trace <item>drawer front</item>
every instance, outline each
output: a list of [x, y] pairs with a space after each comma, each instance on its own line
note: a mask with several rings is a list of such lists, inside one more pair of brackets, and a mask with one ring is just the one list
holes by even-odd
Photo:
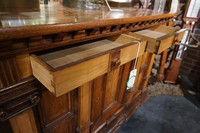
[[[134, 41], [133, 37], [130, 37], [129, 41], [125, 40], [123, 42], [123, 36], [119, 39], [111, 39], [115, 44], [110, 45], [108, 44], [104, 44], [106, 41], [100, 45], [95, 43], [95, 44], [88, 47], [84, 45], [77, 48], [73, 48], [72, 50], [68, 49], [67, 50], [70, 55], [64, 55], [63, 52], [59, 52], [51, 53], [43, 58], [45, 56], [37, 55], [31, 55], [31, 65], [33, 70], [33, 74], [44, 86], [58, 97], [72, 90], [77, 88], [82, 85], [108, 72], [113, 70], [130, 61], [136, 58], [138, 49], [139, 53], [139, 56], [143, 55], [146, 45], [146, 41], [142, 41], [140, 44], [140, 50], [138, 43], [132, 42]], [[70, 64], [66, 64], [65, 62], [69, 62], [72, 60], [76, 60], [77, 61]], [[51, 66], [58, 66], [59, 65], [58, 69]], [[73, 49], [76, 53], [71, 53]], [[84, 58], [81, 57], [84, 52]], [[105, 49], [102, 45], [106, 45]], [[85, 49], [84, 51], [78, 51]], [[52, 55], [56, 55], [53, 58]], [[57, 56], [60, 59], [56, 59]], [[127, 39], [127, 34], [126, 37]]]
[[109, 55], [110, 54], [106, 54], [106, 55], [101, 56], [93, 59], [70, 67], [66, 69], [61, 70], [57, 72], [55, 72], [55, 88], [57, 88], [55, 91], [56, 96], [58, 96], [70, 91], [90, 81], [91, 80], [104, 74], [108, 71]]
[[132, 45], [128, 47], [122, 48], [120, 51], [120, 56], [121, 64], [124, 64], [136, 58], [137, 54], [137, 51], [139, 50], [139, 57], [140, 55], [141, 57], [144, 53], [144, 51], [146, 47], [146, 41], [142, 41], [140, 45], [140, 50], [139, 48], [138, 50], [138, 45], [140, 44], [134, 45]]
[[186, 29], [182, 29], [178, 31], [177, 30], [175, 37], [175, 41], [180, 42], [181, 42], [184, 35], [186, 31]]
[[53, 72], [50, 68], [45, 67], [44, 62], [43, 62], [36, 57], [35, 56], [31, 56], [31, 63], [33, 71], [33, 74], [46, 88], [57, 96], [59, 96], [76, 88], [101, 75], [105, 74], [108, 70], [109, 54], [107, 54], [102, 56], [101, 56], [81, 63], [58, 71]]
[[167, 49], [173, 45], [175, 41], [181, 41], [184, 33], [185, 31], [185, 29], [182, 29], [180, 30], [176, 28], [168, 26], [166, 26], [160, 25], [162, 26], [157, 26], [149, 29], [143, 30], [137, 32], [131, 33], [128, 34], [135, 37], [136, 37], [140, 39], [143, 39], [148, 41], [146, 51], [157, 54], [159, 54]]
[[155, 50], [156, 54], [160, 54], [162, 52], [166, 50], [172, 46], [174, 42], [174, 37], [175, 37], [173, 34], [172, 36], [168, 37], [165, 39], [160, 40], [156, 51]]

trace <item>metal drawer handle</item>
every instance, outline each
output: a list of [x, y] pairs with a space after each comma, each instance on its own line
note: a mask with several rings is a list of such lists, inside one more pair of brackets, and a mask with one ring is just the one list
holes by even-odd
[[184, 43], [175, 43], [175, 45], [182, 45], [193, 48], [198, 48], [200, 44], [200, 42], [199, 42], [195, 45], [191, 45]]

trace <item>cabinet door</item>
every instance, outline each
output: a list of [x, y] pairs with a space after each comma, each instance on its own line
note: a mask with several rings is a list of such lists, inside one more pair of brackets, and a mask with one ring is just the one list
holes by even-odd
[[75, 127], [76, 119], [74, 114], [75, 114], [76, 109], [75, 105], [77, 105], [76, 97], [77, 95], [77, 90], [73, 90], [75, 91], [71, 91], [71, 92], [57, 98], [53, 94], [48, 91], [44, 91], [42, 94], [41, 101], [38, 107], [39, 113], [39, 119], [41, 122], [42, 132], [45, 133], [74, 133], [75, 131]]
[[92, 96], [92, 108], [91, 119], [93, 123], [91, 130], [91, 132], [96, 132], [101, 131], [103, 127], [108, 126], [111, 121], [115, 120], [115, 119], [119, 113], [120, 115], [122, 111], [123, 113], [123, 109], [124, 107], [122, 103], [123, 102], [123, 98], [125, 91], [126, 87], [125, 86], [121, 87], [123, 71], [124, 66], [121, 66], [121, 67], [114, 70], [108, 73], [97, 78], [93, 81]]

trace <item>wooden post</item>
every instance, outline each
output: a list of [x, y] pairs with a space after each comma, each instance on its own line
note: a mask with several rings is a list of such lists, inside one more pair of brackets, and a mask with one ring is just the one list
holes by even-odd
[[32, 113], [32, 109], [30, 109], [14, 117], [9, 120], [10, 122], [14, 133], [38, 133], [36, 126], [36, 125], [33, 112]]
[[155, 54], [150, 53], [149, 55], [149, 59], [148, 70], [147, 68], [145, 75], [144, 76], [144, 80], [145, 81], [141, 82], [140, 88], [143, 92], [146, 87], [148, 83], [152, 69], [155, 57]]
[[165, 77], [164, 73], [165, 71], [165, 65], [167, 58], [168, 53], [168, 49], [163, 52], [162, 53], [161, 57], [159, 70], [157, 76], [157, 80], [162, 81], [163, 81]]
[[88, 133], [90, 132], [91, 118], [90, 113], [91, 115], [91, 96], [92, 82], [89, 82], [85, 84], [80, 87], [79, 86], [78, 99], [78, 125], [77, 132], [84, 133]]

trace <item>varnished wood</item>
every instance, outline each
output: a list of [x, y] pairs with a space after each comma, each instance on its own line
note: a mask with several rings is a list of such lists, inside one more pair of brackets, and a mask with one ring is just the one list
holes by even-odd
[[105, 79], [105, 75], [103, 75], [99, 77], [95, 79], [94, 78], [94, 82], [92, 94], [92, 102], [93, 100], [92, 105], [92, 117], [91, 115], [92, 121], [97, 121], [101, 114], [102, 114], [103, 108], [103, 98], [105, 83], [104, 85]]
[[7, 120], [8, 121], [0, 122], [0, 133], [13, 133], [13, 131], [9, 121]]
[[172, 46], [173, 42], [175, 36], [171, 36], [171, 37], [166, 38], [168, 39], [163, 39], [160, 44], [160, 47], [158, 49], [158, 53], [156, 54], [160, 54], [161, 53]]
[[20, 74], [19, 69], [16, 63], [16, 58], [14, 57], [10, 57], [12, 58], [8, 58], [0, 60], [0, 70], [1, 68], [0, 75], [0, 88], [6, 87], [15, 83], [19, 82], [21, 78], [20, 79]]
[[[46, 87], [53, 93], [57, 96], [63, 95], [68, 92], [101, 75], [102, 75], [111, 70], [111, 66], [109, 64], [113, 64], [113, 60], [110, 59], [113, 51], [119, 51], [118, 58], [116, 62], [118, 62], [114, 68], [124, 64], [130, 61], [135, 58], [139, 45], [134, 42], [136, 39], [132, 37], [125, 35], [121, 35], [113, 38], [107, 38], [110, 40], [102, 40], [95, 42], [90, 43], [76, 47], [41, 55], [37, 56], [35, 55], [31, 56], [31, 63], [33, 71], [33, 75]], [[146, 43], [147, 42], [143, 41], [140, 47], [139, 56], [143, 54], [145, 49]]]
[[145, 30], [137, 31], [139, 32], [129, 33], [129, 35], [139, 38], [147, 39], [148, 41], [147, 49], [146, 50], [153, 53], [158, 54], [162, 52], [172, 46], [174, 39], [176, 35], [181, 34], [179, 38], [183, 37], [182, 36], [182, 32], [184, 33], [185, 30], [180, 30], [176, 28], [171, 27], [162, 25], [154, 27]]
[[1, 68], [0, 75], [0, 89], [17, 83], [21, 81], [26, 78], [30, 78], [28, 77], [32, 76], [32, 71], [31, 71], [29, 55], [27, 54], [25, 55], [23, 55], [11, 57], [4, 59], [0, 59], [0, 70]]
[[[22, 18], [25, 23], [18, 23], [19, 27], [15, 27], [14, 25], [9, 25], [8, 21], [12, 21], [6, 13], [1, 16], [0, 20], [5, 22], [1, 26], [3, 30], [0, 30], [0, 39], [9, 39], [24, 38], [35, 36], [39, 36], [49, 34], [53, 34], [72, 31], [77, 31], [94, 28], [95, 27], [103, 27], [107, 26], [124, 24], [149, 20], [155, 19], [159, 19], [163, 18], [172, 17], [176, 15], [176, 13], [167, 13], [169, 12], [164, 13], [154, 12], [151, 10], [145, 10], [145, 14], [143, 9], [122, 8], [124, 11], [124, 15], [120, 16], [115, 12], [110, 12], [106, 7], [101, 10], [85, 10], [81, 9], [69, 8], [64, 7], [58, 3], [55, 2], [48, 5], [50, 10], [46, 10], [42, 4], [40, 12], [32, 13], [26, 13], [26, 17], [17, 14], [12, 16], [13, 20], [17, 19]], [[59, 8], [61, 10], [58, 12], [55, 10]], [[45, 10], [46, 13], [40, 13]], [[23, 31], [19, 35], [19, 31]], [[32, 18], [31, 21], [28, 19]], [[40, 23], [36, 25], [35, 23]], [[11, 29], [7, 27], [12, 27]], [[38, 16], [42, 15], [42, 17]], [[95, 16], [97, 17], [90, 17]]]
[[77, 131], [83, 133], [88, 133], [90, 132], [91, 118], [90, 113], [91, 115], [91, 94], [92, 82], [89, 82], [85, 84], [79, 88], [78, 97], [78, 105], [79, 103], [78, 108], [79, 106], [78, 111], [78, 126]]
[[[147, 98], [145, 88], [147, 84], [153, 60], [153, 54], [144, 51], [146, 45], [146, 41], [141, 41], [141, 47], [137, 66], [138, 74], [136, 86], [129, 91], [126, 90], [126, 83], [135, 58], [138, 47], [138, 43], [132, 42], [140, 39], [123, 35], [123, 39], [119, 38], [120, 34], [164, 24], [172, 20], [178, 14], [166, 12], [161, 13], [150, 10], [142, 9], [130, 9], [120, 8], [124, 11], [120, 15], [115, 12], [109, 12], [106, 7], [101, 10], [84, 10], [80, 9], [66, 8], [61, 5], [49, 2], [51, 3], [45, 7], [41, 6], [41, 12], [18, 13], [20, 14], [1, 13], [0, 20], [0, 67], [4, 71], [0, 71], [0, 99], [1, 121], [5, 122], [9, 120], [12, 126], [12, 130], [15, 132], [30, 129], [31, 132], [52, 133], [99, 132], [115, 132], [119, 129], [123, 122], [129, 118], [144, 102]], [[30, 66], [30, 58], [33, 58], [33, 53], [37, 56], [60, 49], [83, 46], [88, 49], [94, 47], [95, 43], [91, 45], [93, 47], [87, 47], [88, 40], [92, 40], [97, 42], [103, 39], [107, 39], [116, 43], [123, 44], [120, 48], [107, 50], [108, 45], [102, 43], [98, 45], [102, 48], [101, 49], [109, 51], [104, 53], [100, 51], [98, 56], [90, 55], [92, 58], [86, 59], [88, 52], [81, 53], [79, 49], [72, 51], [77, 55], [72, 58], [67, 58], [68, 63], [61, 63], [61, 69], [56, 69], [61, 72], [53, 71], [49, 71], [50, 65], [46, 63], [42, 59], [35, 57], [35, 63], [42, 64], [43, 68], [38, 65], [34, 71]], [[62, 89], [58, 90], [61, 96], [57, 97], [45, 88], [50, 85], [50, 90], [54, 90], [53, 86], [58, 83], [60, 86], [63, 82], [62, 88], [67, 89], [68, 85], [74, 85], [72, 90], [64, 91]], [[42, 74], [38, 70], [38, 68], [42, 69], [42, 72], [47, 78], [41, 77], [47, 84], [42, 85], [38, 80], [32, 77], [32, 73]], [[67, 73], [62, 69], [71, 67], [75, 68], [71, 73]], [[53, 83], [55, 73], [59, 77], [55, 83]], [[63, 54], [63, 51], [59, 54], [54, 54], [54, 57], [58, 57], [63, 61], [59, 56]], [[66, 75], [70, 77], [66, 80], [62, 80]], [[79, 78], [85, 82], [77, 83]], [[34, 116], [35, 121], [29, 126]], [[51, 61], [56, 58], [49, 56]], [[33, 113], [26, 113], [32, 109]], [[54, 61], [52, 66], [57, 67]], [[90, 78], [82, 76], [87, 74]], [[14, 25], [17, 19], [18, 25]], [[21, 127], [21, 125], [29, 125], [25, 127]], [[70, 82], [73, 78], [77, 80]], [[67, 54], [72, 50], [67, 50]], [[29, 131], [24, 131], [24, 133], [28, 133]], [[6, 124], [8, 128], [10, 124]]]
[[58, 117], [68, 111], [69, 111], [68, 107], [67, 104], [68, 106], [67, 99], [68, 101], [67, 96], [68, 95], [64, 95], [58, 98], [57, 98], [51, 93], [47, 91], [46, 90], [43, 94], [42, 92], [42, 97], [40, 105], [42, 108], [41, 107], [41, 111], [43, 118], [43, 122], [45, 125], [49, 124], [49, 122], [53, 119]]
[[[47, 69], [50, 69], [54, 71], [58, 70], [62, 70], [63, 68], [72, 66], [87, 60], [92, 59], [99, 56], [110, 52], [117, 49], [121, 49], [121, 54], [122, 64], [123, 64], [133, 59], [137, 55], [131, 54], [130, 50], [131, 52], [135, 51], [137, 46], [135, 45], [131, 47], [127, 47], [136, 43], [138, 43], [133, 41], [141, 41], [136, 38], [122, 34], [122, 35], [110, 37], [107, 38], [102, 40], [89, 43], [86, 43], [83, 45], [75, 47], [57, 51], [45, 54], [39, 55], [36, 57], [38, 58], [46, 64], [47, 64], [46, 67], [50, 67]], [[145, 46], [146, 41], [142, 41], [141, 43], [141, 47], [139, 53], [139, 55], [143, 54], [143, 53]]]
[[116, 69], [121, 65], [120, 54], [120, 50], [113, 50], [113, 52], [112, 50], [110, 54], [109, 65], [109, 69], [108, 67], [109, 70], [107, 71], [111, 71]]
[[0, 121], [4, 121], [24, 111], [37, 105], [37, 104], [40, 100], [40, 93], [37, 88], [36, 85], [38, 82], [33, 78], [29, 78], [24, 81], [22, 81], [14, 85], [12, 85], [6, 88], [1, 89], [0, 92], [0, 111], [1, 109]]
[[72, 91], [69, 93], [65, 95], [58, 97], [58, 98], [53, 95], [53, 94], [46, 90], [45, 90], [43, 86], [39, 86], [41, 87], [39, 88], [43, 90], [41, 101], [37, 107], [38, 112], [37, 116], [39, 120], [37, 121], [39, 125], [39, 127], [41, 127], [42, 132], [47, 133], [51, 132], [49, 133], [57, 132], [55, 133], [69, 132], [74, 133], [75, 131], [75, 123], [77, 122], [75, 118], [76, 106], [74, 105], [77, 105], [77, 90]]
[[16, 65], [18, 66], [20, 73], [20, 78], [22, 79], [32, 76], [32, 72], [30, 63], [30, 59], [29, 54], [26, 54], [22, 55], [16, 56]]
[[92, 58], [97, 55], [100, 54], [104, 53], [107, 51], [109, 51], [118, 47], [120, 47], [121, 44], [105, 39], [104, 40], [92, 42], [85, 45], [78, 46], [73, 48], [66, 49], [58, 51], [45, 54], [39, 56], [39, 58], [43, 60], [45, 62], [51, 67], [54, 69], [59, 69], [59, 67], [66, 66], [70, 66], [71, 63], [76, 64], [73, 62], [80, 62], [80, 60], [84, 61], [87, 58]]
[[[57, 47], [76, 43], [103, 37], [119, 34], [125, 33], [126, 32], [154, 26], [170, 21], [178, 14], [165, 12], [166, 13], [153, 12], [150, 10], [145, 10], [146, 13], [144, 15], [144, 10], [138, 9], [123, 9], [125, 14], [120, 17], [114, 12], [110, 12], [105, 8], [102, 10], [96, 10], [94, 11], [69, 8], [65, 8], [61, 5], [53, 3], [47, 6], [51, 6], [48, 11], [41, 5], [42, 12], [35, 12], [26, 13], [26, 17], [22, 15], [16, 14], [12, 14], [2, 13], [2, 17], [0, 17], [1, 22], [4, 22], [0, 26], [0, 58], [4, 58], [6, 56], [17, 55], [29, 53]], [[15, 23], [19, 18], [19, 22], [21, 22], [21, 18], [25, 23], [17, 23], [16, 27]], [[55, 9], [60, 9], [60, 12], [55, 11]], [[48, 19], [45, 14], [49, 14]], [[89, 17], [91, 16], [99, 16], [97, 17]], [[52, 22], [51, 20], [56, 20]], [[114, 17], [118, 16], [118, 18]], [[9, 22], [13, 21], [13, 23]], [[42, 15], [43, 17], [39, 16]], [[42, 20], [45, 19], [46, 21]]]
[[3, 12], [13, 12], [28, 11], [39, 11], [39, 2], [38, 0], [34, 0], [30, 2], [31, 1], [26, 0], [20, 1], [22, 0], [11, 0], [3, 1], [5, 0], [0, 0], [0, 11]]
[[[92, 126], [92, 132], [98, 132], [105, 126], [107, 126], [107, 122], [112, 121], [113, 118], [111, 118], [116, 116], [112, 116], [121, 106], [122, 108], [122, 104], [119, 96], [124, 94], [119, 92], [124, 92], [120, 89], [119, 91], [119, 82], [118, 82], [120, 79], [120, 68], [118, 68], [114, 70], [105, 75], [103, 82], [103, 85], [101, 89], [103, 89], [102, 100], [101, 104], [103, 104], [98, 108], [92, 108], [95, 110], [92, 110], [92, 114], [94, 114], [97, 112], [99, 112], [99, 110], [96, 110], [100, 108], [100, 115], [97, 116], [99, 117], [95, 120], [93, 125]], [[99, 100], [95, 98], [94, 98], [93, 100]], [[97, 95], [96, 93], [95, 95]]]
[[149, 52], [145, 52], [143, 56], [140, 58], [142, 58], [139, 71], [138, 74], [137, 84], [136, 85], [137, 89], [141, 90], [145, 88], [142, 88], [142, 84], [143, 84], [145, 79], [144, 79], [146, 75], [146, 72], [149, 66], [149, 64], [151, 57]]
[[181, 66], [181, 60], [176, 60], [176, 56], [178, 52], [179, 48], [179, 47], [177, 44], [174, 49], [170, 64], [170, 65], [166, 72], [166, 77], [164, 82], [169, 83], [176, 83], [177, 78], [178, 78], [180, 66]]
[[172, 60], [169, 70], [166, 72], [166, 77], [164, 81], [166, 83], [168, 83], [175, 84], [178, 78], [180, 66], [181, 66], [181, 61], [179, 60]]
[[[90, 29], [85, 31], [88, 32], [88, 34], [85, 34], [87, 36], [79, 38], [78, 39], [75, 35], [78, 33], [76, 32], [72, 32], [66, 33], [66, 35], [62, 41], [57, 42], [54, 40], [54, 36], [57, 36], [57, 34], [51, 35], [44, 35], [42, 39], [38, 42], [40, 44], [33, 47], [30, 47], [28, 44], [32, 42], [27, 42], [27, 40], [25, 39], [21, 39], [17, 41], [21, 41], [21, 44], [19, 45], [23, 45], [19, 48], [14, 48], [16, 47], [14, 46], [19, 44], [12, 40], [6, 41], [0, 41], [1, 45], [2, 48], [0, 49], [1, 53], [0, 54], [0, 58], [4, 58], [5, 56], [18, 55], [23, 53], [27, 53], [34, 52], [51, 48], [55, 48], [55, 47], [67, 45], [85, 41], [90, 40], [94, 40], [92, 39], [98, 38], [115, 35], [130, 31], [146, 28], [158, 25], [167, 22], [167, 19], [166, 22], [161, 22], [157, 23], [153, 22], [153, 23], [150, 21], [146, 24], [142, 26], [136, 26], [140, 24], [136, 22], [135, 24], [128, 24], [124, 26], [124, 24], [120, 25], [124, 27], [116, 31], [111, 31], [111, 28], [108, 28], [108, 29], [104, 27], [100, 28], [100, 34], [93, 34], [88, 36], [88, 35], [90, 33]], [[7, 50], [12, 50], [12, 52], [11, 52]], [[107, 31], [103, 32], [105, 31], [103, 30], [109, 30]], [[152, 24], [148, 24], [148, 23], [150, 23]], [[169, 19], [171, 19], [170, 17]]]
[[14, 133], [38, 133], [36, 125], [34, 116], [32, 110], [33, 109], [30, 109], [14, 117], [9, 120], [10, 122]]
[[174, 21], [169, 21], [167, 25], [168, 26], [173, 26], [174, 25]]
[[[135, 95], [135, 93], [136, 93], [143, 88], [139, 88], [140, 86], [139, 85], [141, 82], [141, 78], [144, 78], [140, 76], [140, 70], [142, 62], [142, 58], [144, 57], [141, 56], [137, 58], [139, 59], [138, 60], [136, 66], [137, 71], [137, 75], [135, 81], [134, 87], [133, 87], [128, 90], [127, 90], [125, 99], [124, 99], [126, 103], [126, 104], [130, 104], [131, 100], [132, 102], [133, 95]], [[133, 62], [134, 65], [136, 62]], [[134, 67], [130, 68], [133, 69], [133, 68]]]
[[[34, 70], [33, 68], [33, 75], [37, 76], [37, 79], [40, 80], [40, 79], [43, 80], [43, 85], [49, 89], [49, 90], [53, 92], [54, 90], [52, 83], [53, 79], [53, 77], [51, 73], [46, 69], [45, 68], [45, 67], [40, 64], [42, 64], [46, 65], [36, 57], [35, 57], [33, 62], [31, 59], [32, 63], [31, 61], [31, 66], [35, 68]], [[47, 77], [43, 78], [39, 76], [36, 75], [41, 75], [39, 74], [44, 74], [42, 75]], [[34, 56], [30, 57], [33, 58], [33, 57]], [[40, 72], [38, 71], [39, 69], [40, 71]]]
[[153, 65], [154, 60], [155, 56], [155, 54], [149, 54], [149, 57], [150, 61], [149, 59], [148, 69], [147, 69], [144, 77], [143, 78], [143, 82], [142, 82], [140, 87], [143, 91], [145, 89], [148, 83], [150, 76]]
[[117, 93], [116, 95], [117, 91], [118, 83], [119, 69], [117, 69], [113, 71], [109, 73], [108, 72], [107, 78], [106, 93], [105, 97], [104, 97], [105, 99], [103, 108], [106, 110], [108, 107], [109, 109], [109, 105], [114, 104], [113, 102], [115, 102], [115, 100]]
[[136, 111], [140, 106], [140, 97], [141, 93], [139, 92], [135, 92], [135, 93], [132, 98], [129, 104], [127, 104], [125, 113], [126, 115], [126, 120], [128, 120]]
[[165, 70], [165, 64], [167, 60], [168, 54], [168, 49], [166, 50], [161, 54], [161, 58], [160, 62], [159, 69], [158, 73], [157, 78], [159, 81], [163, 81], [165, 78], [165, 72], [164, 74]]

